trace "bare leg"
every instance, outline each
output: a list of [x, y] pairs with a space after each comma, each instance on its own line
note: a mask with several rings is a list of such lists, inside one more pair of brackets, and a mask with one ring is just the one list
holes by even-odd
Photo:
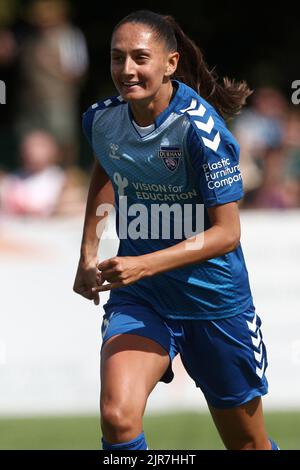
[[167, 351], [154, 341], [148, 338], [130, 334], [114, 335], [103, 345], [101, 359], [101, 395], [100, 399], [101, 425], [104, 439], [108, 442], [115, 443], [127, 442], [139, 435], [142, 431], [142, 420], [147, 400], [149, 395], [168, 367], [170, 360]]
[[218, 409], [211, 407], [209, 407], [212, 417], [225, 446], [229, 450], [270, 450], [271, 446], [266, 432], [262, 408], [262, 401], [260, 397], [256, 397], [250, 401], [237, 407], [228, 409]]

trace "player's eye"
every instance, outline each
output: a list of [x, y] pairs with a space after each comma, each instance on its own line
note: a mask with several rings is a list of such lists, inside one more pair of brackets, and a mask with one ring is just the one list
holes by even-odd
[[145, 55], [139, 55], [136, 57], [136, 61], [141, 62], [145, 62], [150, 59], [149, 58], [149, 57]]
[[113, 55], [111, 59], [113, 62], [120, 63], [124, 61], [124, 60], [123, 56], [117, 55]]

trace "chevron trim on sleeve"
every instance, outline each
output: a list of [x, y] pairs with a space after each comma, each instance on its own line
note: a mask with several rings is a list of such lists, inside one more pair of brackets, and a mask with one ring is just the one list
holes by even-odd
[[[212, 116], [210, 115], [205, 116], [207, 110], [201, 102], [199, 106], [197, 100], [193, 98], [190, 104], [187, 108], [179, 110], [182, 113], [186, 113], [193, 117], [193, 121], [197, 128], [208, 134], [208, 137], [200, 135], [205, 146], [215, 151], [216, 152], [218, 148], [221, 141], [221, 137], [218, 131], [214, 137], [212, 137], [212, 133], [215, 128], [215, 122]], [[201, 121], [200, 118], [204, 118]]]

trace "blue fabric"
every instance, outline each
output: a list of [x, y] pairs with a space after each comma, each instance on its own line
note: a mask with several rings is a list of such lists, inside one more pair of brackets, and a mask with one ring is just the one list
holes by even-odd
[[187, 142], [190, 153], [193, 166], [195, 170], [201, 186], [202, 194], [206, 207], [210, 207], [218, 204], [222, 204], [241, 199], [243, 195], [242, 179], [239, 166], [239, 145], [231, 136], [229, 132], [226, 128], [222, 129], [222, 139], [219, 145], [218, 154], [210, 148], [205, 148], [201, 140], [201, 135], [195, 126], [195, 121], [189, 130]]
[[275, 442], [274, 440], [273, 442], [273, 440], [269, 438], [269, 440], [271, 444], [272, 448], [271, 446], [271, 450], [280, 450], [280, 449]]
[[85, 135], [90, 145], [92, 146], [92, 124], [94, 117], [95, 112], [96, 110], [91, 109], [91, 110], [83, 115], [82, 123], [82, 127]]
[[[155, 120], [155, 130], [142, 138], [133, 126], [130, 106], [119, 97], [112, 97], [94, 104], [83, 116], [84, 130], [96, 156], [111, 180], [115, 192], [116, 220], [117, 232], [120, 239], [118, 256], [137, 256], [167, 248], [209, 228], [210, 224], [208, 213], [210, 207], [239, 200], [243, 195], [241, 175], [239, 168], [239, 146], [223, 120], [213, 107], [192, 89], [179, 81], [173, 81], [177, 92], [169, 105]], [[230, 317], [248, 309], [253, 302], [242, 248], [240, 244], [235, 250], [222, 256], [140, 280], [134, 284], [110, 291], [110, 300], [113, 304], [126, 301], [127, 296], [143, 299], [164, 317], [171, 319], [197, 319], [210, 320]], [[154, 213], [158, 208], [170, 211], [162, 216], [159, 212]]]
[[265, 375], [267, 364], [266, 348], [262, 340], [261, 321], [253, 307], [242, 313], [231, 318], [211, 321], [201, 320], [173, 320], [163, 318], [148, 305], [144, 303], [132, 303], [113, 305], [104, 305], [105, 314], [103, 318], [102, 329], [103, 343], [114, 335], [124, 333], [133, 334], [149, 338], [160, 344], [170, 356], [170, 366], [160, 380], [168, 384], [173, 378], [172, 361], [179, 352], [184, 367], [197, 386], [201, 388], [209, 405], [219, 408], [230, 408], [249, 401], [256, 396], [265, 395], [268, 390], [268, 384]]
[[106, 442], [104, 438], [102, 438], [102, 446], [103, 450], [121, 450], [119, 451], [126, 450], [145, 450], [147, 449], [147, 445], [145, 439], [144, 432], [143, 432], [135, 438], [127, 442], [115, 444], [111, 444], [107, 442]]

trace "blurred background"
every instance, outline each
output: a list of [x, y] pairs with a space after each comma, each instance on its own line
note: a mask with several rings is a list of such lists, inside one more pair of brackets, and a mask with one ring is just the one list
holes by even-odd
[[[300, 79], [299, 54], [299, 16], [294, 8], [251, 2], [248, 10], [233, 1], [217, 5], [206, 0], [175, 5], [171, 2], [131, 2], [130, 6], [104, 7], [100, 2], [56, 0], [0, 0], [0, 78], [6, 85], [6, 103], [0, 105], [0, 449], [100, 449], [99, 410], [99, 353], [101, 344], [100, 325], [107, 294], [101, 296], [101, 305], [97, 307], [71, 292], [78, 259], [86, 197], [93, 157], [81, 130], [81, 115], [93, 102], [115, 94], [109, 71], [110, 32], [118, 20], [134, 9], [146, 8], [173, 15], [185, 31], [202, 48], [207, 62], [220, 75], [247, 81], [254, 91], [242, 113], [227, 124], [240, 143], [245, 197], [241, 202], [242, 242], [256, 307], [263, 321], [263, 331], [269, 354], [268, 378], [271, 392], [264, 399], [268, 431], [283, 449], [300, 449], [300, 303], [299, 298], [300, 256], [300, 105], [293, 99], [293, 82]], [[159, 384], [149, 399], [144, 428], [147, 433], [150, 449], [223, 449], [222, 444], [207, 413], [206, 403], [176, 358], [174, 362], [175, 380], [169, 385]], [[118, 248], [112, 219], [100, 247], [100, 259], [115, 255]]]

